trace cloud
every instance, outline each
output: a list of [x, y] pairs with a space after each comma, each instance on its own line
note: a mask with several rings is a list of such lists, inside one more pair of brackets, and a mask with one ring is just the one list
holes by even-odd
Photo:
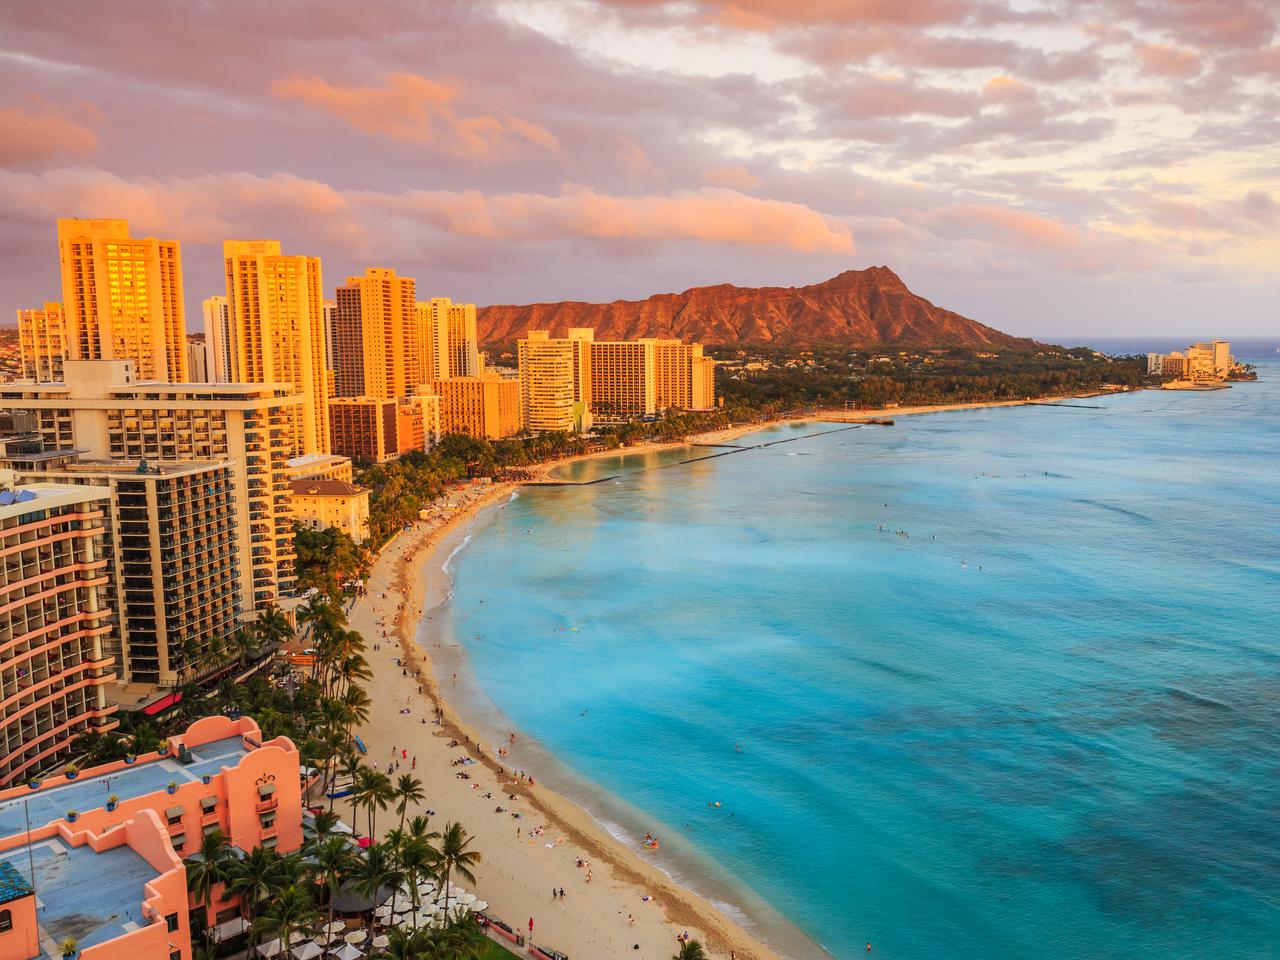
[[453, 234], [529, 242], [579, 238], [608, 242], [659, 244], [678, 241], [776, 248], [814, 254], [855, 253], [853, 234], [846, 225], [801, 204], [750, 197], [735, 190], [719, 188], [677, 191], [668, 195], [606, 196], [586, 187], [567, 187], [558, 195], [519, 193], [487, 195], [472, 191], [413, 191], [395, 198], [364, 193], [363, 197], [397, 215], [415, 217]]
[[1200, 68], [1200, 57], [1196, 50], [1160, 43], [1145, 43], [1136, 47], [1135, 52], [1146, 73], [1159, 76], [1174, 77], [1187, 77], [1198, 73]]
[[741, 191], [748, 191], [753, 190], [761, 186], [763, 182], [761, 178], [751, 173], [745, 166], [715, 166], [706, 168], [703, 172], [703, 180], [709, 185], [729, 188]]
[[224, 239], [272, 236], [302, 224], [305, 230], [328, 242], [360, 246], [368, 236], [347, 199], [329, 185], [283, 173], [263, 177], [242, 173], [164, 179], [140, 178], [128, 180], [98, 169], [53, 170], [40, 174], [0, 171], [0, 220], [48, 227], [59, 217], [128, 218], [135, 233], [175, 239], [185, 243], [220, 244]]
[[30, 96], [23, 102], [0, 106], [0, 166], [12, 168], [42, 168], [58, 162], [83, 159], [93, 154], [99, 146], [98, 134], [85, 124], [85, 120], [95, 121], [99, 119], [97, 111], [86, 102], [70, 106], [52, 103], [40, 97]]
[[266, 178], [244, 173], [185, 178], [128, 180], [96, 170], [60, 170], [37, 175], [0, 171], [0, 219], [46, 226], [59, 217], [125, 217], [139, 233], [159, 235], [190, 243], [217, 244], [226, 238], [272, 236], [284, 231], [297, 236], [313, 236], [357, 254], [384, 257], [396, 246], [402, 224], [414, 222], [453, 235], [530, 243], [552, 243], [564, 240], [661, 244], [684, 241], [713, 245], [766, 247], [808, 254], [853, 254], [855, 247], [849, 227], [802, 204], [755, 198], [727, 189], [684, 190], [665, 195], [613, 196], [582, 187], [567, 187], [558, 195], [515, 193], [489, 195], [476, 191], [341, 191], [329, 185], [280, 172]]
[[271, 95], [283, 100], [298, 101], [334, 115], [361, 130], [399, 142], [423, 146], [445, 154], [485, 162], [508, 158], [519, 152], [520, 145], [530, 145], [553, 152], [559, 150], [559, 141], [543, 126], [507, 113], [460, 116], [456, 105], [463, 95], [463, 85], [456, 79], [433, 80], [416, 74], [401, 72], [387, 75], [382, 86], [340, 86], [314, 75], [295, 75], [278, 80], [271, 85]]

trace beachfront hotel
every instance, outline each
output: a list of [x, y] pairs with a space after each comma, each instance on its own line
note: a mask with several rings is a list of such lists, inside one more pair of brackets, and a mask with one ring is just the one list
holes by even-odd
[[503, 377], [495, 372], [489, 372], [477, 377], [459, 376], [433, 382], [430, 389], [440, 397], [440, 428], [443, 433], [460, 433], [482, 439], [502, 439], [519, 433], [522, 427], [521, 404], [521, 385], [518, 379]]
[[546, 330], [529, 330], [527, 336], [518, 341], [517, 350], [522, 399], [523, 423], [525, 429], [535, 432], [561, 431], [577, 433], [591, 428], [592, 422], [589, 408], [591, 400], [590, 349], [593, 333], [591, 329], [571, 328], [565, 338], [552, 338]]
[[253, 719], [210, 716], [191, 724], [184, 734], [170, 738], [163, 751], [42, 780], [36, 789], [23, 785], [0, 792], [0, 959], [17, 960], [60, 955], [58, 945], [66, 936], [75, 938], [81, 960], [193, 960], [193, 943], [226, 942], [249, 929], [236, 896], [223, 900], [224, 885], [215, 884], [206, 907], [189, 895], [184, 857], [198, 853], [204, 836], [220, 830], [238, 856], [263, 846], [288, 854], [303, 844], [303, 789], [298, 748], [286, 737], [265, 741]]
[[1229, 377], [1237, 365], [1235, 359], [1230, 353], [1230, 343], [1224, 340], [1194, 343], [1184, 351], [1174, 351], [1167, 354], [1148, 353], [1147, 357], [1148, 365], [1148, 374], [1197, 383], [1221, 382]]
[[115, 629], [104, 647], [116, 662], [119, 683], [144, 700], [157, 689], [198, 680], [222, 664], [219, 658], [237, 627], [240, 610], [239, 571], [233, 490], [235, 466], [229, 461], [152, 461], [144, 464], [121, 461], [82, 461], [77, 450], [47, 451], [35, 436], [0, 439], [0, 467], [12, 470], [21, 481], [85, 485], [106, 496], [105, 535], [101, 553], [107, 559], [108, 581], [101, 589], [102, 603], [114, 612]]
[[645, 338], [633, 341], [596, 341], [591, 328], [570, 328], [565, 338], [552, 338], [547, 330], [532, 330], [517, 343], [525, 427], [533, 432], [589, 430], [594, 418], [617, 420], [648, 416], [667, 409], [706, 410], [715, 407], [714, 360], [703, 355], [702, 344], [688, 344], [672, 339]]
[[62, 364], [67, 351], [65, 316], [62, 304], [57, 302], [46, 302], [42, 309], [21, 309], [17, 310], [21, 372], [22, 379], [44, 382], [54, 382], [62, 379]]
[[231, 488], [236, 531], [239, 601], [242, 612], [250, 614], [291, 594], [293, 586], [293, 534], [286, 463], [294, 453], [292, 427], [297, 423], [296, 408], [306, 400], [288, 384], [194, 384], [138, 382], [132, 361], [66, 361], [64, 383], [0, 383], [0, 411], [30, 411], [36, 419], [33, 428], [46, 450], [75, 449], [92, 460], [123, 460], [135, 467], [142, 461], [230, 461], [234, 466]]
[[0, 496], [0, 695], [0, 786], [25, 779], [32, 772], [67, 756], [75, 738], [88, 730], [104, 732], [116, 726], [104, 687], [115, 679], [112, 659], [106, 651], [111, 631], [110, 610], [100, 596], [108, 581], [108, 560], [103, 554], [107, 492], [101, 488], [45, 483], [16, 487], [8, 477]]
[[279, 241], [231, 241], [224, 242], [224, 250], [232, 371], [230, 382], [248, 384], [289, 384], [304, 401], [287, 412], [293, 455], [330, 451], [327, 406], [332, 387], [325, 340], [320, 258], [316, 257], [283, 255]]
[[368, 538], [369, 505], [370, 488], [335, 479], [304, 479], [290, 481], [291, 499], [297, 521], [306, 528], [317, 531], [332, 528], [337, 529], [349, 536], [357, 544]]
[[185, 324], [180, 249], [177, 241], [131, 238], [127, 219], [58, 219], [57, 228], [67, 340], [67, 358], [88, 360], [101, 359], [133, 360], [140, 379], [186, 382]]

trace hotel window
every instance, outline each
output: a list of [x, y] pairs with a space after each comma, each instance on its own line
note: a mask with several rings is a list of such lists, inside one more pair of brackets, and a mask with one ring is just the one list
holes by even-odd
[[165, 813], [168, 824], [173, 825], [180, 823], [184, 814], [184, 807], [180, 806], [177, 806], [166, 809]]
[[175, 852], [180, 852], [186, 845], [186, 835], [180, 833], [171, 836], [170, 840]]
[[0, 910], [0, 932], [11, 930], [13, 926], [11, 910], [6, 909], [4, 910]]
[[262, 828], [267, 829], [274, 827], [276, 821], [276, 817], [274, 813], [270, 814], [265, 814], [260, 817], [260, 821]]
[[203, 811], [206, 813], [210, 812], [216, 808], [218, 800], [217, 796], [208, 796], [200, 798], [200, 805]]
[[178, 914], [175, 912], [167, 915], [165, 919], [169, 932], [177, 932], [179, 928], [179, 921]]
[[278, 837], [266, 837], [268, 838], [263, 838], [260, 845], [265, 848], [274, 849], [278, 843]]

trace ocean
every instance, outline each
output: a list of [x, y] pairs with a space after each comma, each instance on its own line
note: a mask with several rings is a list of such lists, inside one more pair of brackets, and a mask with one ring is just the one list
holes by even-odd
[[450, 565], [456, 584], [444, 618], [465, 649], [460, 706], [493, 731], [521, 730], [520, 764], [579, 801], [635, 847], [646, 829], [661, 834], [661, 851], [641, 852], [793, 957], [888, 957], [1275, 958], [1280, 950], [1280, 355], [1261, 343], [1248, 353], [1264, 380], [1210, 393], [1142, 392], [1055, 406], [947, 412], [843, 431], [819, 422], [767, 430], [736, 442], [792, 441], [682, 465], [700, 449], [578, 462], [566, 475], [598, 484], [530, 490], [483, 515]]

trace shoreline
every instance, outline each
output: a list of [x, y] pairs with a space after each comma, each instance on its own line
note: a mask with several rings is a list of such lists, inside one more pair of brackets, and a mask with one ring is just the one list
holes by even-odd
[[[523, 932], [526, 916], [535, 920], [534, 939], [569, 955], [668, 956], [678, 934], [687, 931], [713, 955], [765, 960], [782, 956], [704, 897], [685, 886], [613, 835], [608, 826], [572, 799], [517, 777], [487, 750], [477, 750], [481, 736], [444, 695], [445, 673], [438, 661], [466, 657], [462, 645], [446, 634], [430, 614], [448, 601], [453, 583], [447, 567], [483, 510], [499, 507], [525, 484], [501, 482], [464, 489], [463, 503], [436, 523], [421, 520], [392, 539], [379, 554], [370, 577], [368, 593], [351, 606], [350, 627], [363, 632], [370, 644], [371, 689], [394, 697], [376, 697], [368, 722], [360, 727], [374, 764], [410, 739], [414, 763], [430, 754], [421, 774], [432, 804], [446, 820], [459, 820], [471, 832], [485, 860], [476, 871], [476, 893], [491, 904], [492, 913]], [[1024, 401], [995, 401], [854, 411], [818, 411], [802, 416], [733, 426], [675, 442], [652, 442], [558, 459], [532, 469], [545, 482], [553, 472], [579, 460], [626, 456], [708, 443], [723, 443], [784, 424], [823, 421], [850, 422], [878, 416], [915, 416], [929, 413], [1045, 403], [1115, 393], [1108, 391]], [[465, 753], [478, 762], [464, 767], [472, 779], [459, 782], [453, 763]], [[792, 926], [798, 938], [794, 946], [822, 946]], [[546, 887], [566, 888], [567, 899], [553, 902]], [[587, 900], [589, 925], [572, 921]], [[426, 721], [436, 708], [444, 712], [441, 726]], [[511, 747], [510, 763], [519, 768], [519, 743]], [[513, 837], [511, 811], [522, 814]], [[543, 827], [533, 841], [522, 831]], [[575, 865], [579, 857], [590, 864], [584, 871]], [[363, 814], [350, 820], [359, 830]], [[551, 761], [574, 773], [547, 751]]]

